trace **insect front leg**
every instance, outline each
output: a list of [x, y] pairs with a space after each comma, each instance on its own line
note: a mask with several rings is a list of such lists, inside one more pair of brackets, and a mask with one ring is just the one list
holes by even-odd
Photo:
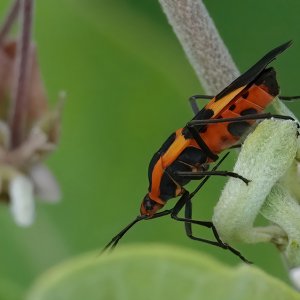
[[226, 171], [201, 171], [199, 172], [175, 172], [176, 176], [179, 176], [185, 179], [193, 180], [197, 180], [203, 178], [203, 176], [222, 176], [231, 177], [239, 179], [243, 181], [248, 185], [248, 183], [251, 181], [244, 177], [234, 172]]

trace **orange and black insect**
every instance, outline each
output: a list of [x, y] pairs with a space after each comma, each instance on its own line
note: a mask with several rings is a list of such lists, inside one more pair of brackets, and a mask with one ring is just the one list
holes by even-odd
[[[154, 155], [150, 162], [148, 171], [149, 187], [148, 192], [142, 202], [139, 216], [112, 239], [103, 250], [114, 248], [122, 237], [133, 225], [142, 220], [147, 220], [169, 215], [174, 219], [184, 222], [187, 236], [192, 239], [211, 244], [229, 250], [240, 257], [244, 261], [248, 262], [237, 250], [222, 242], [212, 222], [192, 220], [192, 212], [191, 199], [211, 176], [230, 176], [242, 179], [247, 185], [249, 181], [238, 174], [226, 171], [218, 171], [217, 168], [227, 154], [214, 169], [209, 171], [209, 164], [219, 159], [218, 154], [224, 150], [236, 146], [241, 138], [257, 120], [272, 118], [287, 119], [293, 119], [288, 116], [274, 115], [270, 113], [262, 113], [265, 109], [279, 93], [279, 88], [276, 78], [276, 71], [271, 67], [267, 68], [268, 64], [291, 45], [290, 41], [269, 52], [260, 60], [217, 95], [211, 99], [200, 111], [196, 103], [197, 98], [211, 98], [211, 96], [205, 96], [197, 95], [190, 98], [190, 102], [195, 115], [184, 127], [178, 129], [168, 137], [161, 147]], [[191, 224], [195, 224], [211, 228], [216, 239], [213, 241], [193, 236]], [[193, 193], [189, 193], [184, 187], [189, 181], [203, 179]], [[181, 196], [172, 209], [159, 212], [169, 200]], [[185, 217], [181, 218], [177, 215], [185, 206]], [[280, 97], [284, 100], [297, 97]]]

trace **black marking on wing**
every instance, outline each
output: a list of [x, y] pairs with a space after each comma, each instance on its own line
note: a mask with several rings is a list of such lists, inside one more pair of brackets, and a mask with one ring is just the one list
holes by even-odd
[[246, 109], [240, 112], [240, 115], [243, 116], [253, 114], [257, 114], [257, 110], [254, 108], [249, 108], [247, 109]]
[[269, 52], [255, 64], [249, 69], [240, 76], [224, 89], [215, 97], [215, 102], [219, 100], [234, 90], [243, 86], [246, 85], [254, 80], [266, 67], [269, 64], [280, 54], [292, 45], [292, 41], [289, 41], [277, 47]]
[[204, 108], [199, 111], [193, 118], [192, 120], [204, 120], [209, 119], [214, 115], [214, 111], [212, 109], [208, 109], [204, 107]]
[[235, 103], [234, 105], [233, 103], [229, 108], [229, 110], [234, 111], [236, 107]]
[[242, 98], [247, 99], [249, 95], [249, 91], [246, 91], [243, 95], [242, 93]]
[[[199, 111], [192, 119], [193, 120], [205, 120], [213, 118], [214, 112], [212, 109], [206, 109], [205, 107]], [[187, 127], [185, 127], [182, 132], [182, 133], [186, 139], [192, 138], [192, 135]], [[202, 126], [197, 126], [197, 130], [202, 133], [204, 133], [207, 129], [207, 125], [200, 125]]]
[[239, 138], [248, 130], [251, 125], [245, 121], [240, 121], [242, 122], [237, 122], [229, 123], [227, 126], [227, 130], [228, 128], [229, 133], [236, 137], [240, 137]]
[[268, 68], [264, 70], [255, 81], [255, 84], [258, 85], [263, 85], [267, 88], [267, 92], [271, 95], [275, 97], [276, 96], [279, 94], [279, 88], [278, 83], [276, 79], [276, 73], [274, 69], [272, 68]]

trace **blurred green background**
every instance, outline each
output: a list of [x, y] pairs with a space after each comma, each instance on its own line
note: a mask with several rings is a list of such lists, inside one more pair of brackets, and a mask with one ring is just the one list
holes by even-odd
[[[50, 101], [54, 104], [59, 90], [65, 90], [68, 95], [63, 117], [62, 136], [59, 148], [48, 160], [48, 164], [60, 183], [63, 191], [63, 199], [57, 206], [38, 202], [36, 211], [37, 215], [34, 225], [27, 229], [19, 228], [14, 224], [6, 206], [1, 204], [0, 213], [0, 277], [23, 289], [28, 287], [37, 276], [48, 268], [77, 254], [94, 249], [101, 249], [119, 230], [136, 216], [142, 199], [147, 190], [147, 169], [150, 158], [169, 134], [186, 123], [193, 116], [186, 100], [189, 96], [203, 91], [157, 1], [139, 0], [45, 0], [36, 2], [35, 39], [38, 45], [40, 62]], [[283, 94], [299, 94], [300, 25], [299, 21], [300, 3], [294, 0], [252, 0], [244, 1], [230, 0], [224, 1], [213, 0], [205, 2], [238, 66], [243, 71], [269, 50], [292, 38], [295, 44], [275, 62]], [[230, 264], [240, 263], [237, 257], [225, 251], [191, 241], [185, 237], [183, 225], [167, 218], [144, 222], [128, 233], [121, 243], [144, 242], [161, 242], [185, 246], [209, 253]], [[277, 277], [287, 280], [284, 269], [277, 251], [272, 245], [235, 245], [248, 258], [263, 269]], [[195, 199], [195, 218], [209, 219], [225, 180], [213, 178]], [[1, 0], [0, 10], [4, 16], [9, 1]], [[300, 115], [299, 103], [288, 104], [296, 114]], [[223, 169], [231, 169], [234, 158], [234, 152], [230, 160], [223, 165]], [[209, 237], [205, 229], [197, 233]]]

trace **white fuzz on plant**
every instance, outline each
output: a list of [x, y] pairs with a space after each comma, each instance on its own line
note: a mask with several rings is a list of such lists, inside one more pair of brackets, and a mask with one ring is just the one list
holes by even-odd
[[296, 157], [291, 166], [285, 175], [281, 180], [281, 183], [286, 187], [293, 198], [299, 203], [300, 203], [300, 168], [299, 159], [297, 159], [299, 151], [299, 146]]
[[23, 226], [27, 226], [31, 225], [34, 219], [35, 206], [34, 201], [33, 186], [30, 180], [26, 177], [22, 175], [18, 175], [11, 179], [9, 184], [10, 206], [11, 211], [15, 221], [18, 225]]
[[[289, 268], [300, 267], [300, 206], [298, 202], [294, 199], [291, 196], [285, 188], [285, 187], [280, 184], [276, 184], [272, 189], [261, 210], [261, 214], [267, 219], [280, 227], [285, 233], [286, 239], [281, 249]], [[281, 245], [277, 243], [278, 246], [282, 246]]]
[[291, 269], [289, 273], [290, 278], [293, 283], [296, 289], [297, 288], [300, 292], [300, 268], [293, 268], [295, 269]]
[[269, 242], [275, 239], [280, 240], [284, 237], [284, 231], [279, 227], [275, 226], [263, 227], [253, 227], [254, 222], [266, 198], [277, 181], [282, 177], [292, 164], [297, 150], [297, 126], [295, 122], [278, 120], [266, 120], [259, 124], [256, 129], [246, 140], [243, 146], [233, 171], [252, 181], [247, 185], [237, 178], [230, 178], [226, 185], [218, 202], [214, 210], [213, 221], [221, 238], [224, 242], [239, 241], [250, 243], [265, 242]]
[[205, 6], [201, 0], [159, 0], [162, 7], [189, 60], [195, 71], [206, 93], [211, 94], [217, 93], [225, 87], [239, 75], [239, 72], [215, 26]]
[[34, 191], [36, 196], [37, 196], [43, 201], [51, 202], [54, 203], [58, 202], [61, 198], [61, 191], [57, 182], [51, 171], [43, 164], [42, 163], [38, 163], [38, 164], [33, 165], [29, 171], [28, 175], [32, 180], [34, 187]]
[[[291, 166], [282, 179], [280, 180], [282, 184], [289, 192], [298, 203], [300, 203], [300, 139], [298, 139], [298, 141], [297, 152], [294, 160]], [[276, 99], [273, 106], [277, 113], [283, 115], [289, 116], [296, 120], [299, 124], [300, 123], [299, 121], [293, 113], [278, 99]]]

